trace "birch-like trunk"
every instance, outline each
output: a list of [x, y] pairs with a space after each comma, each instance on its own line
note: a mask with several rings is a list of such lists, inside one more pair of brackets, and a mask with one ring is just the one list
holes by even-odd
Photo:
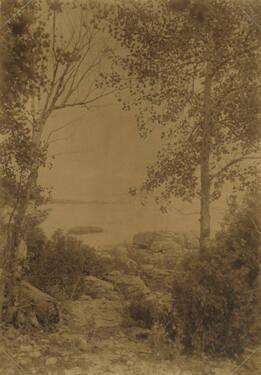
[[[21, 243], [24, 239], [25, 221], [27, 212], [38, 177], [39, 162], [37, 159], [32, 162], [31, 169], [29, 173], [25, 189], [25, 194], [18, 198], [18, 203], [13, 214], [13, 219], [9, 226], [7, 237], [7, 244], [5, 256], [5, 292], [7, 303], [7, 307], [5, 316], [5, 320], [12, 323], [15, 321], [18, 309], [20, 297], [20, 288], [23, 277], [23, 266], [26, 254], [21, 255]], [[36, 148], [40, 147], [42, 129], [44, 124], [41, 124], [34, 133], [33, 138], [33, 143]]]
[[210, 159], [211, 145], [211, 131], [210, 116], [211, 94], [211, 77], [210, 75], [211, 71], [209, 62], [207, 62], [205, 83], [204, 84], [204, 116], [202, 130], [202, 138], [200, 160], [200, 179], [201, 183], [200, 198], [200, 247], [201, 251], [205, 250], [208, 247], [210, 235], [210, 170], [209, 163]]

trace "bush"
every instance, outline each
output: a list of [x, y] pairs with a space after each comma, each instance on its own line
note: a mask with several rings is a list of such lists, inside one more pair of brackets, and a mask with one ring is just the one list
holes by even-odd
[[130, 320], [134, 321], [136, 326], [137, 325], [141, 327], [149, 329], [152, 328], [152, 327], [156, 320], [157, 314], [155, 303], [152, 302], [154, 301], [146, 300], [142, 300], [138, 301], [134, 300], [129, 303], [128, 308], [127, 315], [129, 316]]
[[175, 279], [173, 288], [174, 308], [174, 317], [177, 333], [186, 349], [231, 356], [241, 352], [244, 348], [254, 337], [252, 329], [258, 315], [257, 308], [257, 278], [259, 270], [259, 237], [258, 220], [261, 210], [257, 202], [261, 202], [257, 194], [249, 196], [244, 200], [243, 207], [239, 209], [234, 199], [230, 204], [229, 212], [225, 219], [222, 231], [217, 235], [215, 245], [210, 249], [201, 254], [185, 259], [180, 270]]
[[73, 298], [78, 296], [81, 292], [82, 278], [86, 275], [91, 273], [92, 262], [94, 258], [94, 250], [77, 239], [69, 235], [65, 234], [60, 230], [56, 231], [49, 241], [40, 229], [36, 227], [27, 237], [28, 251], [28, 268], [27, 277], [32, 284], [48, 293], [61, 298]]
[[130, 323], [133, 322], [137, 327], [137, 325], [143, 328], [152, 329], [155, 325], [159, 325], [165, 328], [165, 333], [169, 338], [174, 339], [175, 334], [172, 328], [170, 312], [169, 306], [163, 305], [159, 302], [158, 298], [146, 298], [148, 299], [131, 300], [127, 306], [127, 310], [126, 314]]

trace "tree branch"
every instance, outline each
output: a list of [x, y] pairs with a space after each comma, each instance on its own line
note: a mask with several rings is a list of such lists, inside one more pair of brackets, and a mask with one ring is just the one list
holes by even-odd
[[210, 180], [214, 180], [213, 179], [218, 177], [219, 176], [223, 173], [227, 171], [230, 167], [245, 160], [256, 160], [261, 159], [261, 156], [245, 156], [241, 157], [240, 157], [233, 160], [228, 163], [218, 171], [210, 176]]
[[84, 107], [88, 109], [88, 105], [89, 105], [100, 99], [110, 95], [116, 92], [117, 90], [115, 89], [96, 96], [94, 98], [87, 100], [83, 101], [79, 101], [58, 105], [53, 108], [55, 110], [64, 109], [70, 107], [74, 107], [78, 106], [80, 107]]

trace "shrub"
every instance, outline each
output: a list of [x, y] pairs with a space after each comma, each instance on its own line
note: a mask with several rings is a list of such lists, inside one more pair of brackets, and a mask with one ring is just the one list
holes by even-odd
[[169, 306], [163, 305], [159, 302], [158, 298], [146, 298], [148, 299], [131, 300], [127, 306], [127, 315], [129, 322], [133, 322], [137, 327], [137, 325], [143, 328], [152, 329], [155, 324], [160, 326], [165, 327], [165, 333], [169, 338], [174, 339], [174, 333], [170, 314], [170, 310]]
[[159, 323], [155, 323], [151, 330], [151, 334], [150, 334], [148, 339], [148, 343], [156, 357], [162, 360], [170, 360], [177, 359], [180, 353], [180, 348], [178, 343], [177, 340], [175, 342], [171, 340], [167, 332], [166, 333], [166, 328], [163, 324]]
[[253, 338], [252, 328], [258, 315], [257, 308], [257, 279], [259, 268], [259, 238], [258, 219], [261, 211], [257, 202], [261, 202], [257, 194], [248, 195], [243, 202], [243, 206], [240, 210], [234, 199], [230, 204], [229, 212], [225, 219], [222, 231], [217, 235], [215, 245], [203, 253], [185, 259], [180, 270], [175, 279], [173, 288], [174, 308], [174, 320], [176, 324], [177, 333], [186, 349], [201, 351], [213, 354], [234, 355], [242, 351]]
[[141, 326], [142, 328], [146, 328], [150, 329], [153, 325], [156, 320], [157, 313], [155, 304], [154, 302], [150, 300], [145, 300], [143, 299], [138, 301], [134, 300], [129, 303], [127, 313], [131, 320], [135, 321], [135, 324]]
[[28, 235], [27, 241], [28, 245], [29, 261], [27, 276], [30, 281], [37, 287], [57, 297], [64, 298], [70, 298], [77, 297], [81, 291], [82, 279], [85, 274], [90, 274], [92, 265], [91, 262], [94, 256], [94, 250], [77, 239], [69, 235], [65, 234], [60, 230], [56, 231], [53, 235], [50, 240], [47, 240], [42, 231], [37, 228]]

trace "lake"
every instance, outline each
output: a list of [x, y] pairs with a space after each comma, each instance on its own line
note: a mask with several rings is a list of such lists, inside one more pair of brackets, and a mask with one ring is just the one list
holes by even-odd
[[[109, 245], [113, 245], [125, 242], [130, 242], [134, 234], [138, 232], [148, 231], [167, 230], [189, 232], [197, 236], [199, 228], [198, 215], [194, 214], [185, 215], [180, 213], [173, 209], [167, 214], [163, 214], [157, 206], [153, 206], [145, 207], [135, 201], [120, 202], [102, 203], [96, 202], [79, 204], [67, 203], [52, 203], [47, 206], [50, 210], [49, 216], [42, 226], [45, 231], [49, 235], [59, 228], [66, 230], [80, 226], [95, 226], [103, 228], [104, 232], [87, 234], [78, 236], [86, 243], [100, 248]], [[216, 229], [220, 219], [220, 215], [215, 214], [212, 221]]]

